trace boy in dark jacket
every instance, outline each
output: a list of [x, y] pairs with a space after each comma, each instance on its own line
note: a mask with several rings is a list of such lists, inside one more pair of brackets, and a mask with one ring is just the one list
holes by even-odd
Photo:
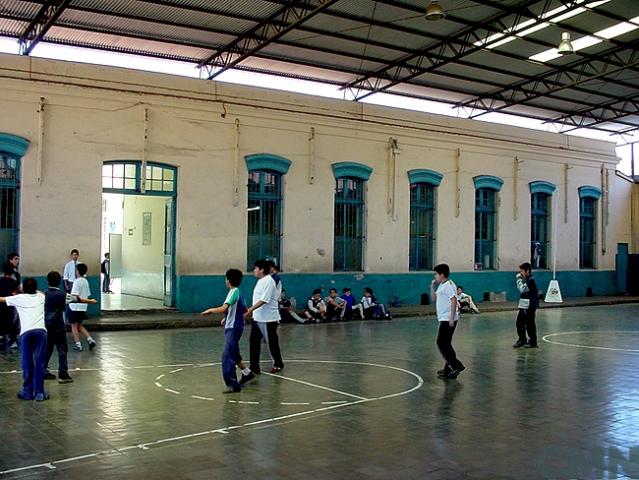
[[[516, 277], [516, 282], [520, 295], [518, 315], [516, 323], [518, 338], [517, 342], [512, 346], [515, 348], [538, 348], [536, 326], [535, 319], [536, 311], [539, 305], [539, 292], [535, 281], [532, 275], [532, 267], [530, 263], [524, 263], [519, 267], [520, 271]], [[527, 339], [526, 334], [528, 334], [528, 341]]]
[[56, 376], [49, 371], [48, 365], [53, 353], [54, 347], [58, 350], [58, 379], [59, 383], [69, 383], [73, 381], [68, 372], [67, 354], [68, 350], [66, 334], [66, 327], [63, 316], [67, 302], [67, 294], [59, 288], [62, 279], [60, 274], [55, 271], [51, 271], [47, 276], [48, 289], [44, 292], [45, 296], [45, 323], [47, 331], [47, 340], [46, 363], [45, 380], [55, 380]]

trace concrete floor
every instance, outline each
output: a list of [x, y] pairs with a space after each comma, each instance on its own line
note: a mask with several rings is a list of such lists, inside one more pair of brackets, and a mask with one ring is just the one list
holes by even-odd
[[[286, 364], [283, 377], [263, 375], [238, 395], [221, 395], [223, 385], [218, 364], [223, 334], [221, 328], [97, 333], [98, 347], [92, 352], [68, 353], [75, 384], [46, 383], [52, 399], [44, 403], [21, 402], [14, 396], [20, 385], [18, 353], [0, 352], [0, 478], [185, 479], [235, 478], [340, 479], [560, 479], [639, 478], [639, 337], [637, 304], [538, 311], [538, 328], [545, 339], [538, 350], [512, 350], [515, 337], [513, 312], [500, 312], [464, 317], [453, 342], [467, 369], [454, 381], [442, 381], [434, 373], [442, 364], [435, 346], [436, 322], [430, 318], [304, 326], [283, 325], [279, 333]], [[243, 352], [248, 355], [248, 331], [242, 341]]]

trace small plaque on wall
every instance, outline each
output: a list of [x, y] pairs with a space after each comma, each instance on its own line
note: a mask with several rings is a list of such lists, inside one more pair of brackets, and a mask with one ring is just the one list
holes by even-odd
[[143, 226], [142, 245], [147, 246], [151, 246], [152, 236], [152, 212], [142, 212], [143, 220]]

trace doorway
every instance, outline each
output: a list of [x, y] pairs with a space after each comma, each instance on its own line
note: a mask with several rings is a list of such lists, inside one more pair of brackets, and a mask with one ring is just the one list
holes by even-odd
[[142, 180], [143, 168], [141, 162], [126, 161], [104, 163], [102, 177], [103, 192], [102, 203], [102, 262], [108, 252], [110, 256], [109, 285], [104, 284], [104, 273], [101, 284], [103, 291], [101, 297], [103, 310], [141, 310], [170, 308], [174, 305], [175, 262], [174, 255], [175, 236], [176, 168], [165, 165], [148, 163], [144, 170], [144, 186]]

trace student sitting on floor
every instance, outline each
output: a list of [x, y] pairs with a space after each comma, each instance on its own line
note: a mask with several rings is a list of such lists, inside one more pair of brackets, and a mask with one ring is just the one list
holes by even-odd
[[326, 305], [326, 316], [328, 321], [338, 321], [342, 320], [345, 312], [346, 303], [343, 299], [338, 296], [338, 291], [334, 288], [329, 289], [329, 295], [325, 297], [324, 302]]
[[361, 315], [365, 319], [379, 319], [390, 318], [390, 314], [386, 311], [385, 306], [376, 299], [371, 288], [367, 286], [364, 290], [364, 295], [357, 306], [360, 310]]
[[282, 291], [279, 302], [279, 310], [282, 322], [292, 322], [305, 323], [306, 319], [303, 318], [298, 315], [295, 310], [296, 306], [296, 301], [294, 297], [289, 297], [284, 289]]
[[304, 315], [308, 321], [314, 321], [317, 323], [326, 319], [326, 305], [323, 300], [321, 296], [321, 289], [315, 289], [312, 296], [308, 299], [306, 311], [304, 311]]
[[456, 295], [458, 302], [460, 312], [462, 312], [464, 308], [468, 308], [471, 313], [479, 314], [480, 312], [473, 300], [473, 298], [469, 295], [464, 292], [464, 288], [461, 286], [457, 286], [457, 295]]
[[[353, 312], [355, 308], [355, 300], [351, 293], [351, 289], [347, 287], [343, 288], [343, 293], [340, 297], [345, 303], [344, 307], [344, 311], [342, 317], [345, 320], [351, 320], [353, 316]], [[363, 319], [361, 312], [358, 308], [358, 316]]]

